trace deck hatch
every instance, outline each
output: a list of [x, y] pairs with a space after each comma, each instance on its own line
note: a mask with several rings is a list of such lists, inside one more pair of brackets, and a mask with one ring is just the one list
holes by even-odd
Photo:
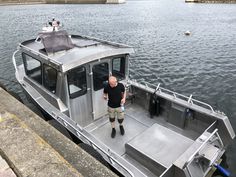
[[187, 148], [194, 142], [190, 139], [167, 128], [162, 126], [155, 123], [149, 128], [142, 133], [126, 144], [126, 153], [134, 158], [138, 161], [143, 161], [143, 159], [139, 159], [139, 157], [145, 157], [146, 161], [144, 162], [147, 166], [151, 163], [148, 162], [155, 162], [157, 166], [168, 168]]

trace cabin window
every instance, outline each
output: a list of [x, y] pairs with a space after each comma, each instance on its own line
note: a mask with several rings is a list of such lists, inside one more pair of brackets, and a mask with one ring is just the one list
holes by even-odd
[[123, 58], [114, 58], [112, 61], [112, 75], [118, 78], [118, 80], [121, 80], [125, 78], [125, 58], [121, 57]]
[[42, 75], [41, 62], [30, 56], [25, 54], [23, 54], [24, 61], [25, 71], [27, 76], [28, 76], [39, 83], [42, 84]]
[[57, 77], [57, 70], [48, 65], [44, 64], [43, 65], [43, 84], [45, 88], [46, 88], [53, 93], [57, 92], [56, 91]]
[[104, 83], [108, 80], [109, 74], [109, 70], [108, 63], [100, 63], [102, 64], [94, 65], [92, 70], [93, 72], [93, 81], [94, 91], [100, 90], [100, 89], [104, 88]]
[[67, 79], [68, 79], [68, 83], [70, 98], [75, 98], [79, 96], [83, 95], [87, 93], [87, 89], [86, 72], [86, 68], [82, 66], [74, 69], [68, 72]]

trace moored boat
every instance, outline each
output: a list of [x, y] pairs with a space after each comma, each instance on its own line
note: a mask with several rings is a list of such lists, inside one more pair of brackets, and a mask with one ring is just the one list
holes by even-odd
[[[161, 87], [148, 84], [144, 85], [129, 79], [129, 57], [134, 51], [132, 47], [95, 38], [78, 35], [69, 35], [65, 30], [53, 31], [40, 32], [36, 39], [31, 39], [20, 43], [18, 49], [13, 55], [13, 63], [16, 70], [15, 74], [18, 81], [26, 92], [40, 108], [60, 123], [83, 142], [91, 146], [112, 166], [125, 176], [142, 177], [146, 176], [177, 177], [206, 177], [215, 166], [219, 168], [219, 163], [228, 146], [236, 136], [227, 116], [221, 112], [215, 110], [208, 104], [183, 95]], [[110, 136], [111, 129], [107, 111], [107, 102], [103, 98], [103, 89], [110, 75], [114, 76], [125, 85], [127, 100], [125, 104], [125, 118], [124, 125], [126, 132], [123, 136], [118, 134], [113, 140]], [[16, 53], [21, 53], [21, 57], [15, 58]]]

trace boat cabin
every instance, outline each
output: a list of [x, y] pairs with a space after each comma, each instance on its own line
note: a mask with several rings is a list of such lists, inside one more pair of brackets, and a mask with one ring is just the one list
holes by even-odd
[[[125, 81], [128, 77], [128, 65], [129, 53], [133, 53], [133, 49], [127, 46], [110, 43], [101, 40], [75, 35], [69, 36], [66, 31], [57, 31], [59, 32], [45, 33], [41, 33], [36, 40], [27, 41], [23, 43], [24, 47], [22, 53], [25, 72], [27, 76], [26, 79], [51, 103], [83, 127], [88, 125], [97, 119], [107, 114], [107, 108], [106, 101], [102, 98], [104, 85], [107, 84], [108, 77], [112, 75], [116, 76], [119, 81]], [[38, 52], [37, 54], [31, 51], [34, 50]]]

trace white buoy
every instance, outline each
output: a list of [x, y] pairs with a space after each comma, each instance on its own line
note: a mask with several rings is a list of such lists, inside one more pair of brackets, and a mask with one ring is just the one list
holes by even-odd
[[186, 31], [184, 34], [187, 36], [188, 36], [192, 33], [190, 31]]

